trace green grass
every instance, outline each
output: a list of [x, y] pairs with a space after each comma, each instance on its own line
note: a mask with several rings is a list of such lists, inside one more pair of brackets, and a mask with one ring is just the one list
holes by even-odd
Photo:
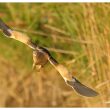
[[[63, 3], [0, 3], [0, 17], [10, 26], [14, 29], [24, 32], [29, 35], [32, 39], [32, 41], [41, 46], [46, 46], [44, 47], [52, 48], [51, 54], [60, 62], [64, 64], [71, 71], [77, 71], [75, 75], [84, 83], [90, 85], [98, 91], [101, 95], [95, 98], [91, 99], [81, 97], [77, 95], [66, 86], [64, 82], [60, 77], [50, 65], [46, 66], [43, 71], [39, 74], [38, 72], [30, 77], [28, 84], [23, 79], [20, 86], [18, 83], [18, 88], [23, 87], [22, 91], [26, 96], [21, 98], [23, 102], [17, 101], [17, 96], [19, 99], [22, 92], [18, 92], [18, 95], [11, 99], [14, 103], [7, 103], [3, 106], [33, 106], [40, 107], [38, 106], [53, 107], [109, 107], [110, 105], [106, 103], [110, 99], [109, 94], [109, 83], [105, 82], [110, 80], [109, 70], [110, 64], [110, 51], [109, 53], [110, 47], [110, 28], [109, 30], [110, 22], [110, 4], [92, 3], [94, 4], [70, 3], [67, 4]], [[5, 59], [7, 63], [11, 64], [13, 69], [14, 67], [18, 74], [21, 78], [24, 74], [30, 73], [28, 72], [31, 71], [32, 63], [32, 50], [23, 44], [17, 41], [11, 39], [5, 38], [0, 32], [0, 54], [1, 58]], [[59, 49], [64, 50], [63, 53], [56, 50], [54, 49]], [[50, 98], [50, 95], [45, 91], [48, 91], [53, 94]], [[52, 85], [53, 81], [56, 85], [54, 88]], [[31, 89], [33, 90], [32, 95], [30, 95]], [[1, 70], [5, 66], [1, 65]], [[24, 99], [28, 97], [30, 99]], [[45, 100], [41, 99], [45, 97]], [[35, 94], [36, 98], [33, 97]], [[76, 103], [76, 101], [81, 103]]]

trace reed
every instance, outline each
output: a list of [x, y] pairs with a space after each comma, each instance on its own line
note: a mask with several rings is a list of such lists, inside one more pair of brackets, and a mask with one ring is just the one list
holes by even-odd
[[97, 90], [101, 94], [94, 98], [87, 98], [77, 95], [72, 89], [68, 87], [60, 76], [53, 67], [49, 64], [45, 66], [43, 70], [39, 71], [31, 71], [32, 63], [32, 50], [27, 47], [21, 43], [2, 37], [4, 36], [0, 33], [0, 87], [0, 97], [1, 95], [0, 103], [0, 107], [110, 107], [110, 92], [109, 88], [110, 84], [110, 74], [109, 76], [110, 68], [110, 27], [109, 29], [110, 23], [109, 16], [110, 8], [110, 4], [102, 3], [87, 3], [55, 4], [51, 3], [51, 4], [46, 3], [40, 4], [35, 3], [33, 4], [23, 3], [15, 4], [6, 3], [2, 3], [0, 6], [0, 17], [6, 21], [10, 25], [14, 28], [20, 31], [23, 31], [29, 35], [35, 43], [46, 47], [51, 50], [52, 55], [58, 60], [70, 69], [76, 77], [89, 86]]

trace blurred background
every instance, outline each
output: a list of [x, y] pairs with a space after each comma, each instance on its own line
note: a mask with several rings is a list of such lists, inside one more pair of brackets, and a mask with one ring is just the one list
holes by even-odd
[[32, 71], [32, 51], [30, 48], [18, 41], [4, 37], [1, 31], [0, 34], [0, 107], [110, 107], [110, 4], [105, 3], [73, 3], [69, 4], [59, 3], [0, 3], [0, 18], [6, 23], [14, 29], [27, 34], [31, 39], [32, 37], [33, 42], [41, 46], [48, 48], [53, 56], [55, 58], [61, 63], [65, 65], [81, 82], [91, 87], [100, 93], [100, 95], [96, 97], [92, 98], [87, 98], [79, 95], [70, 87], [66, 85], [64, 81], [60, 75], [49, 63], [40, 71]]

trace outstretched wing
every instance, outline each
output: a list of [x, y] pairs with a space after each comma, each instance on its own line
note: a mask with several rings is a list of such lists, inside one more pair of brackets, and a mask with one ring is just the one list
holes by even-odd
[[37, 47], [31, 40], [27, 35], [17, 31], [13, 30], [0, 19], [0, 29], [2, 30], [6, 37], [11, 38], [12, 38], [21, 42], [27, 45], [31, 48], [34, 49]]
[[57, 63], [56, 65], [56, 61], [54, 58], [53, 60], [51, 56], [51, 59], [49, 59], [50, 62], [61, 75], [67, 84], [72, 87], [75, 91], [81, 95], [89, 97], [93, 97], [98, 95], [98, 93], [92, 89], [84, 85], [75, 78], [74, 78], [70, 72], [68, 71], [66, 67], [62, 65]]
[[64, 66], [60, 64], [50, 55], [49, 51], [42, 47], [36, 46], [27, 35], [21, 33], [17, 31], [12, 30], [9, 26], [7, 26], [0, 18], [0, 28], [7, 37], [12, 38], [21, 42], [27, 45], [31, 48], [38, 51], [43, 51], [43, 54], [46, 54], [43, 56], [47, 56], [44, 58], [48, 58], [46, 59], [49, 60], [49, 61], [54, 67], [61, 75], [64, 79], [66, 83], [76, 90], [76, 92], [77, 92], [82, 95], [85, 96], [92, 97], [98, 95], [98, 93], [82, 84], [77, 80], [76, 79], [72, 77], [72, 75], [65, 66]]
[[7, 37], [10, 37], [12, 33], [12, 29], [7, 25], [3, 22], [4, 21], [0, 19], [0, 28]]
[[70, 81], [66, 81], [66, 83], [74, 89], [75, 89], [75, 91], [81, 95], [89, 97], [93, 97], [98, 95], [98, 93], [92, 89], [86, 86], [80, 82], [75, 78], [73, 77], [74, 78]]

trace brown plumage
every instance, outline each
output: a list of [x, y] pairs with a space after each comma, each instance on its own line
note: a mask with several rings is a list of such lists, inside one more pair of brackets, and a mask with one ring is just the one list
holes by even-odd
[[81, 95], [89, 97], [93, 97], [98, 95], [98, 93], [92, 89], [86, 86], [81, 83], [74, 77], [72, 75], [67, 69], [66, 67], [61, 64], [60, 64], [50, 55], [49, 51], [42, 47], [36, 47], [38, 48], [34, 51], [35, 53], [34, 53], [36, 56], [36, 53], [39, 54], [38, 56], [37, 54], [37, 58], [35, 55], [35, 61], [38, 63], [35, 65], [40, 65], [41, 68], [43, 66], [49, 61], [61, 75], [65, 81], [66, 83], [67, 84], [73, 88], [74, 90], [75, 88], [75, 91]]
[[48, 56], [43, 50], [38, 47], [33, 51], [33, 68], [34, 70], [37, 65], [38, 69], [41, 69], [48, 61]]
[[36, 68], [34, 67], [39, 66], [39, 68], [43, 67], [48, 61], [52, 64], [55, 69], [59, 72], [67, 84], [76, 90], [76, 92], [80, 94], [81, 95], [89, 97], [97, 96], [98, 94], [97, 92], [90, 88], [86, 86], [81, 83], [74, 77], [72, 75], [68, 70], [66, 67], [61, 64], [58, 63], [50, 54], [48, 50], [42, 47], [40, 47], [34, 44], [28, 36], [17, 31], [15, 31], [10, 28], [1, 20], [0, 21], [0, 28], [7, 37], [15, 39], [29, 46], [29, 47], [33, 49], [33, 68]]
[[19, 41], [29, 46], [30, 48], [35, 49], [36, 48], [36, 44], [35, 46], [34, 43], [33, 44], [31, 40], [26, 34], [13, 30], [8, 26], [0, 19], [0, 29], [2, 30], [6, 37], [14, 39]]

